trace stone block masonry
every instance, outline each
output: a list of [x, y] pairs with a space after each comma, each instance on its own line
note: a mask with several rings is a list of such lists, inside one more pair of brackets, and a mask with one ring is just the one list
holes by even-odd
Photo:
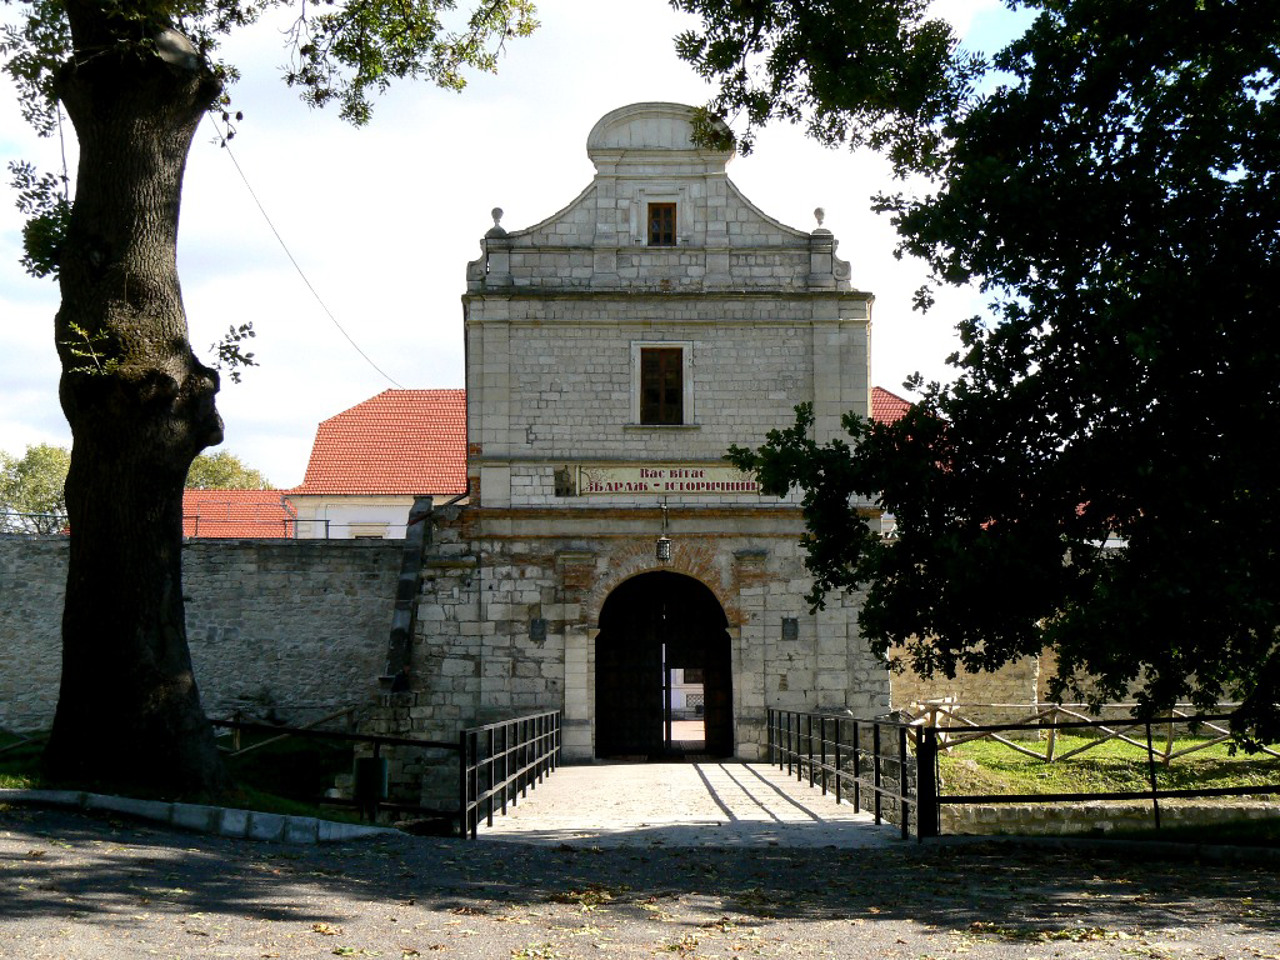
[[[241, 707], [292, 722], [306, 722], [348, 706], [365, 707], [374, 701], [384, 665], [402, 547], [401, 541], [192, 540], [184, 546], [184, 585], [189, 643], [202, 701], [209, 716], [224, 716]], [[60, 627], [69, 540], [64, 537], [4, 537], [0, 546], [0, 727], [25, 733], [50, 727], [57, 700], [61, 663]]]
[[[694, 578], [707, 585], [723, 607], [730, 636], [735, 755], [758, 760], [765, 740], [763, 704], [801, 710], [824, 708], [865, 716], [883, 712], [888, 706], [888, 674], [857, 635], [858, 597], [832, 599], [834, 610], [815, 617], [803, 597], [808, 583], [802, 564], [797, 513], [755, 508], [684, 508], [672, 511], [673, 556], [669, 564], [657, 565], [653, 555], [652, 509], [566, 512], [540, 521], [531, 514], [458, 507], [437, 512], [434, 545], [426, 561], [413, 654], [413, 693], [386, 697], [376, 714], [386, 733], [451, 741], [461, 728], [551, 709], [563, 709], [565, 758], [581, 760], [595, 756], [596, 692], [596, 647], [602, 607], [610, 594], [628, 579], [660, 569]], [[445, 808], [454, 800], [456, 757], [423, 755], [422, 751], [399, 751], [391, 760], [392, 795], [407, 800], [421, 775], [420, 803]], [[734, 530], [711, 538], [683, 533], [692, 524], [708, 522]], [[784, 620], [796, 621], [795, 637], [783, 638]]]
[[28, 537], [0, 535], [0, 729], [29, 733], [50, 727], [58, 693], [61, 662], [61, 619], [67, 571], [69, 541], [62, 536]]

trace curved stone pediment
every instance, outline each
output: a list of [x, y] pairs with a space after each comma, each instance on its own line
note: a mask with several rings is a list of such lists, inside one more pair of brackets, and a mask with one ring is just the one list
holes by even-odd
[[[696, 109], [688, 105], [664, 102], [640, 102], [615, 109], [603, 117], [594, 125], [587, 139], [587, 153], [597, 168], [612, 167], [614, 172], [620, 172], [617, 165], [664, 163], [670, 164], [693, 163], [721, 172], [734, 155], [734, 149], [722, 150], [696, 145], [694, 141]], [[727, 127], [715, 120], [726, 134]]]

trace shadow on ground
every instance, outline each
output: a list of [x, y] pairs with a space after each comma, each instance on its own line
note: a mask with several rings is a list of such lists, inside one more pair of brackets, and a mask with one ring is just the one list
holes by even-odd
[[[142, 944], [156, 941], [140, 928], [164, 920], [165, 936], [218, 936], [220, 943], [263, 940], [261, 956], [289, 956], [279, 936], [317, 939], [346, 924], [397, 940], [416, 930], [421, 938], [469, 934], [476, 947], [518, 957], [532, 931], [602, 931], [676, 945], [680, 936], [706, 938], [718, 930], [728, 938], [748, 924], [756, 931], [813, 923], [910, 925], [921, 936], [959, 936], [982, 942], [1144, 936], [1174, 930], [1186, 938], [1273, 935], [1280, 929], [1280, 906], [1272, 867], [1155, 859], [1132, 860], [997, 843], [942, 847], [907, 843], [881, 849], [781, 848], [556, 847], [401, 836], [322, 847], [295, 847], [209, 837], [64, 811], [12, 808], [0, 812], [0, 930], [21, 931], [42, 943], [59, 929], [131, 930]], [[402, 957], [419, 949], [401, 944]]]

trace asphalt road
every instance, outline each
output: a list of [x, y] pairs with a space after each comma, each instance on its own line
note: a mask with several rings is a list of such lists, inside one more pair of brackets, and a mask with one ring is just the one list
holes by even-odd
[[334, 846], [295, 847], [196, 835], [69, 812], [14, 807], [0, 811], [0, 958], [227, 957], [234, 958], [421, 957], [550, 960], [554, 958], [737, 957], [964, 958], [1192, 958], [1246, 960], [1280, 957], [1280, 918], [1275, 865], [1116, 856], [1085, 847], [1053, 848], [992, 843], [957, 845], [898, 844], [857, 849], [771, 846], [706, 847], [537, 845], [490, 839], [471, 842], [398, 836]]

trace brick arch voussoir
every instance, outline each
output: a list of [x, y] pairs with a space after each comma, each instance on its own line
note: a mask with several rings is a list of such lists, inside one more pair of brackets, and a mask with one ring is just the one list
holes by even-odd
[[654, 540], [648, 539], [624, 542], [609, 557], [609, 575], [598, 580], [583, 604], [589, 623], [599, 626], [600, 614], [606, 600], [622, 583], [638, 575], [654, 572], [668, 572], [686, 575], [700, 582], [710, 590], [725, 614], [729, 627], [740, 627], [744, 618], [730, 593], [716, 564], [716, 552], [709, 543], [675, 540], [672, 546], [672, 559], [666, 563], [656, 561]]

